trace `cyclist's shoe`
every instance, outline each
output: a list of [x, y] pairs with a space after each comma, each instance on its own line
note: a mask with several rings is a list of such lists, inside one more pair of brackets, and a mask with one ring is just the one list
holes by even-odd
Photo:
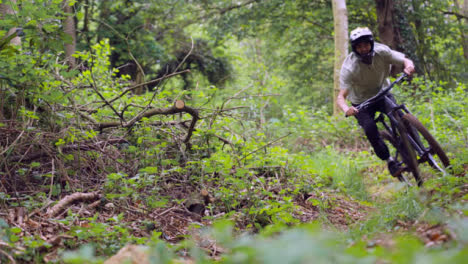
[[395, 161], [392, 157], [387, 160], [387, 163], [390, 174], [394, 177], [398, 177], [401, 174], [402, 170], [401, 166], [399, 165], [397, 161]]

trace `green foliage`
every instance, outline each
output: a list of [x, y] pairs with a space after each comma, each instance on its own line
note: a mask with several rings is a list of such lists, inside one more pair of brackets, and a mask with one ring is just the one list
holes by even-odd
[[101, 263], [102, 259], [96, 257], [95, 254], [94, 249], [91, 245], [87, 244], [88, 245], [84, 245], [79, 249], [75, 251], [70, 251], [64, 252], [63, 257], [64, 262], [67, 263], [75, 264], [84, 263]]
[[448, 84], [444, 82], [433, 82], [423, 78], [414, 78], [409, 86], [396, 91], [397, 101], [403, 102], [400, 98], [405, 98], [404, 102], [414, 114], [438, 141], [453, 161], [454, 169], [455, 174], [463, 173], [463, 168], [458, 166], [468, 163], [467, 154], [468, 139], [466, 129], [468, 126], [467, 111], [468, 97], [466, 94], [467, 89], [465, 83], [459, 83], [455, 89], [447, 89]]
[[[81, 31], [75, 56], [81, 65], [74, 70], [63, 64], [63, 45], [71, 40], [62, 31], [62, 1], [23, 1], [16, 15], [6, 15], [0, 24], [3, 36], [12, 26], [24, 25], [26, 34], [20, 48], [8, 45], [0, 50], [1, 104], [3, 117], [20, 123], [16, 126], [2, 120], [0, 133], [13, 133], [6, 139], [1, 138], [0, 162], [2, 185], [13, 178], [16, 187], [44, 188], [34, 196], [16, 191], [0, 192], [1, 211], [23, 206], [29, 214], [68, 193], [80, 191], [99, 191], [104, 195], [97, 212], [84, 216], [68, 208], [64, 219], [50, 220], [62, 227], [64, 235], [71, 236], [57, 252], [65, 263], [99, 263], [126, 244], [145, 244], [158, 263], [175, 263], [182, 255], [200, 263], [250, 263], [343, 262], [356, 263], [461, 262], [467, 258], [466, 188], [467, 140], [466, 85], [463, 79], [444, 82], [430, 76], [419, 77], [395, 93], [442, 144], [451, 159], [453, 170], [443, 176], [423, 168], [428, 177], [424, 189], [408, 188], [388, 176], [383, 163], [375, 158], [354, 118], [330, 116], [333, 56], [331, 7], [329, 1], [255, 1], [246, 5], [229, 1], [120, 1], [75, 1], [75, 10]], [[428, 34], [417, 35], [422, 42], [418, 56], [433, 56], [435, 60], [427, 60], [428, 73], [447, 79], [451, 76], [464, 77], [459, 35], [452, 33], [463, 28], [451, 18], [442, 17], [439, 10], [450, 7], [436, 0], [430, 11], [408, 9], [415, 17], [410, 24], [420, 19]], [[154, 214], [171, 211], [172, 207], [180, 208], [201, 190], [208, 192], [212, 199], [203, 203], [203, 217], [195, 225], [214, 225], [209, 237], [225, 249], [215, 261], [201, 248], [195, 232], [174, 244], [162, 241], [165, 237], [153, 221]], [[10, 225], [0, 218], [0, 238], [6, 250], [26, 247], [24, 251], [13, 251], [12, 256], [26, 262], [41, 262], [50, 245], [39, 235], [29, 236], [25, 227]], [[126, 90], [135, 84], [134, 72], [113, 68], [137, 59], [149, 79], [166, 70], [165, 66], [177, 66], [183, 59], [197, 71], [160, 82], [152, 92], [142, 93]], [[349, 226], [351, 232], [326, 230], [334, 228], [327, 218], [341, 198], [370, 206], [367, 218]], [[398, 222], [446, 225], [460, 235], [440, 247], [427, 248]], [[199, 119], [188, 143], [184, 141], [191, 116], [187, 114], [147, 116], [130, 125], [131, 121], [147, 110], [169, 108], [176, 99], [183, 99], [187, 105], [199, 111]], [[350, 25], [376, 23], [374, 1], [362, 0], [350, 3]], [[304, 201], [321, 215], [306, 219], [319, 224], [300, 226]], [[389, 247], [369, 240], [393, 233]], [[26, 153], [43, 150], [50, 156], [29, 160]], [[105, 146], [98, 144], [107, 138], [123, 140]], [[190, 36], [194, 37], [193, 58], [184, 58], [191, 49]], [[99, 124], [111, 122], [117, 127], [102, 128]], [[133, 220], [128, 212], [133, 212], [144, 219]], [[229, 75], [231, 82], [217, 82]], [[418, 8], [422, 1], [411, 1]], [[0, 254], [0, 262], [8, 257]], [[322, 198], [306, 199], [315, 195]]]
[[[403, 31], [403, 37], [406, 41], [406, 46], [411, 50], [415, 49], [415, 54], [410, 57], [415, 57], [418, 61], [419, 66], [425, 74], [437, 80], [443, 80], [450, 83], [452, 87], [457, 84], [453, 81], [458, 79], [465, 83], [467, 76], [463, 73], [467, 71], [466, 60], [463, 56], [462, 45], [463, 41], [463, 35], [466, 30], [466, 23], [461, 22], [455, 14], [447, 15], [451, 11], [462, 13], [455, 1], [433, 1], [430, 6], [427, 6], [425, 1], [414, 0], [416, 1], [397, 1], [396, 7], [399, 11], [408, 21], [410, 32]], [[414, 37], [415, 41], [410, 42]], [[439, 22], [444, 21], [444, 23]]]
[[[208, 260], [202, 252], [192, 245], [187, 244], [196, 263], [295, 263], [299, 262], [328, 263], [332, 262], [343, 263], [374, 263], [378, 261], [388, 261], [392, 263], [412, 263], [416, 262], [429, 263], [438, 263], [442, 260], [452, 263], [463, 263], [466, 257], [466, 244], [449, 250], [443, 250], [439, 248], [424, 248], [420, 241], [411, 236], [401, 236], [393, 239], [391, 247], [373, 246], [364, 241], [360, 241], [350, 245], [340, 239], [337, 233], [329, 231], [323, 231], [319, 225], [307, 225], [287, 230], [277, 234], [265, 236], [243, 235], [236, 239], [232, 239], [232, 225], [227, 222], [217, 222], [210, 233], [227, 252], [221, 255], [218, 261]], [[163, 257], [164, 255], [174, 257], [175, 249], [168, 247], [162, 243], [157, 243], [148, 250], [151, 256], [159, 259], [159, 263], [172, 263], [178, 259]], [[83, 248], [75, 253], [66, 255], [68, 261], [75, 259], [87, 260], [94, 264], [95, 259], [88, 259], [92, 254], [92, 248]], [[83, 254], [79, 257], [79, 251]]]

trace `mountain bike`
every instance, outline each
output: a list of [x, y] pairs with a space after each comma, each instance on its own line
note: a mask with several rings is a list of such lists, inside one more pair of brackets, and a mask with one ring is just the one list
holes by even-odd
[[404, 104], [397, 104], [390, 92], [393, 87], [407, 77], [407, 74], [403, 74], [387, 87], [383, 89], [376, 95], [360, 104], [356, 107], [358, 111], [366, 108], [378, 101], [385, 100], [386, 107], [385, 112], [379, 114], [375, 119], [376, 122], [381, 124], [380, 134], [382, 138], [393, 146], [393, 149], [389, 148], [392, 156], [401, 168], [396, 174], [399, 180], [412, 186], [412, 185], [407, 175], [412, 174], [418, 186], [422, 186], [423, 182], [419, 168], [419, 164], [423, 163], [427, 163], [433, 168], [445, 174], [447, 169], [451, 164], [446, 154], [440, 145], [427, 129], [423, 125], [407, 108]]

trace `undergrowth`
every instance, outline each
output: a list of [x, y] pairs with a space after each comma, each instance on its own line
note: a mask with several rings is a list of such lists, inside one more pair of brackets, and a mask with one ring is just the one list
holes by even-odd
[[[145, 245], [151, 257], [158, 263], [173, 263], [188, 257], [198, 263], [375, 263], [380, 261], [394, 263], [438, 263], [441, 259], [451, 263], [460, 263], [467, 258], [467, 191], [466, 172], [468, 141], [467, 137], [466, 88], [462, 83], [456, 90], [447, 91], [426, 81], [417, 79], [412, 83], [420, 88], [396, 91], [397, 98], [405, 98], [405, 102], [448, 152], [452, 167], [448, 174], [442, 175], [424, 168], [427, 179], [425, 185], [420, 189], [399, 183], [388, 175], [384, 163], [374, 156], [354, 119], [328, 115], [324, 110], [285, 105], [278, 116], [262, 114], [268, 102], [249, 99], [250, 108], [221, 109], [231, 99], [216, 97], [217, 87], [209, 87], [190, 92], [192, 106], [201, 106], [198, 124], [188, 140], [187, 124], [192, 121], [187, 113], [171, 116], [145, 117], [132, 126], [112, 129], [96, 128], [96, 123], [111, 120], [122, 122], [140, 114], [140, 104], [153, 109], [170, 107], [169, 101], [189, 95], [186, 91], [178, 91], [169, 87], [157, 94], [122, 96], [104, 104], [100, 97], [114, 98], [114, 92], [125, 87], [128, 77], [110, 78], [114, 73], [107, 68], [110, 46], [104, 41], [94, 46], [96, 54], [86, 53], [79, 54], [83, 59], [93, 55], [94, 61], [90, 68], [73, 78], [66, 97], [56, 97], [48, 103], [60, 109], [54, 134], [45, 128], [53, 118], [24, 109], [17, 114], [30, 125], [25, 129], [16, 122], [4, 123], [0, 128], [6, 136], [1, 142], [9, 148], [2, 155], [2, 182], [0, 232], [0, 249], [8, 252], [0, 255], [2, 261], [14, 257], [22, 262], [99, 263], [127, 244]], [[101, 196], [92, 205], [71, 205], [53, 217], [46, 210], [67, 194], [77, 192], [99, 192]], [[436, 245], [424, 247], [428, 244], [417, 235], [423, 224], [441, 227], [442, 234], [429, 235]], [[49, 82], [43, 93], [51, 97], [62, 83]], [[87, 118], [75, 113], [86, 105]], [[97, 92], [92, 73], [106, 77], [95, 76], [101, 90]], [[68, 104], [75, 106], [74, 111], [69, 111]]]

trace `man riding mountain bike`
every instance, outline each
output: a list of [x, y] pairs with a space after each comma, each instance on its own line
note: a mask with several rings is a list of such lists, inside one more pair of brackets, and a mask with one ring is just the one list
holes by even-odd
[[[366, 27], [359, 27], [350, 32], [350, 39], [352, 51], [345, 59], [341, 68], [340, 77], [340, 91], [337, 98], [337, 104], [347, 116], [355, 116], [359, 124], [364, 130], [366, 136], [378, 157], [387, 162], [389, 171], [392, 176], [397, 177], [401, 171], [399, 165], [390, 155], [388, 148], [380, 136], [375, 120], [375, 115], [377, 111], [384, 112], [387, 106], [384, 100], [377, 101], [369, 107], [358, 111], [356, 106], [377, 94], [381, 89], [386, 87], [390, 84], [389, 77], [392, 65], [397, 66], [403, 66], [404, 72], [409, 75], [413, 74], [415, 70], [413, 62], [402, 53], [393, 50], [383, 44], [375, 42], [372, 32]], [[351, 102], [351, 107], [347, 104], [345, 98]]]

